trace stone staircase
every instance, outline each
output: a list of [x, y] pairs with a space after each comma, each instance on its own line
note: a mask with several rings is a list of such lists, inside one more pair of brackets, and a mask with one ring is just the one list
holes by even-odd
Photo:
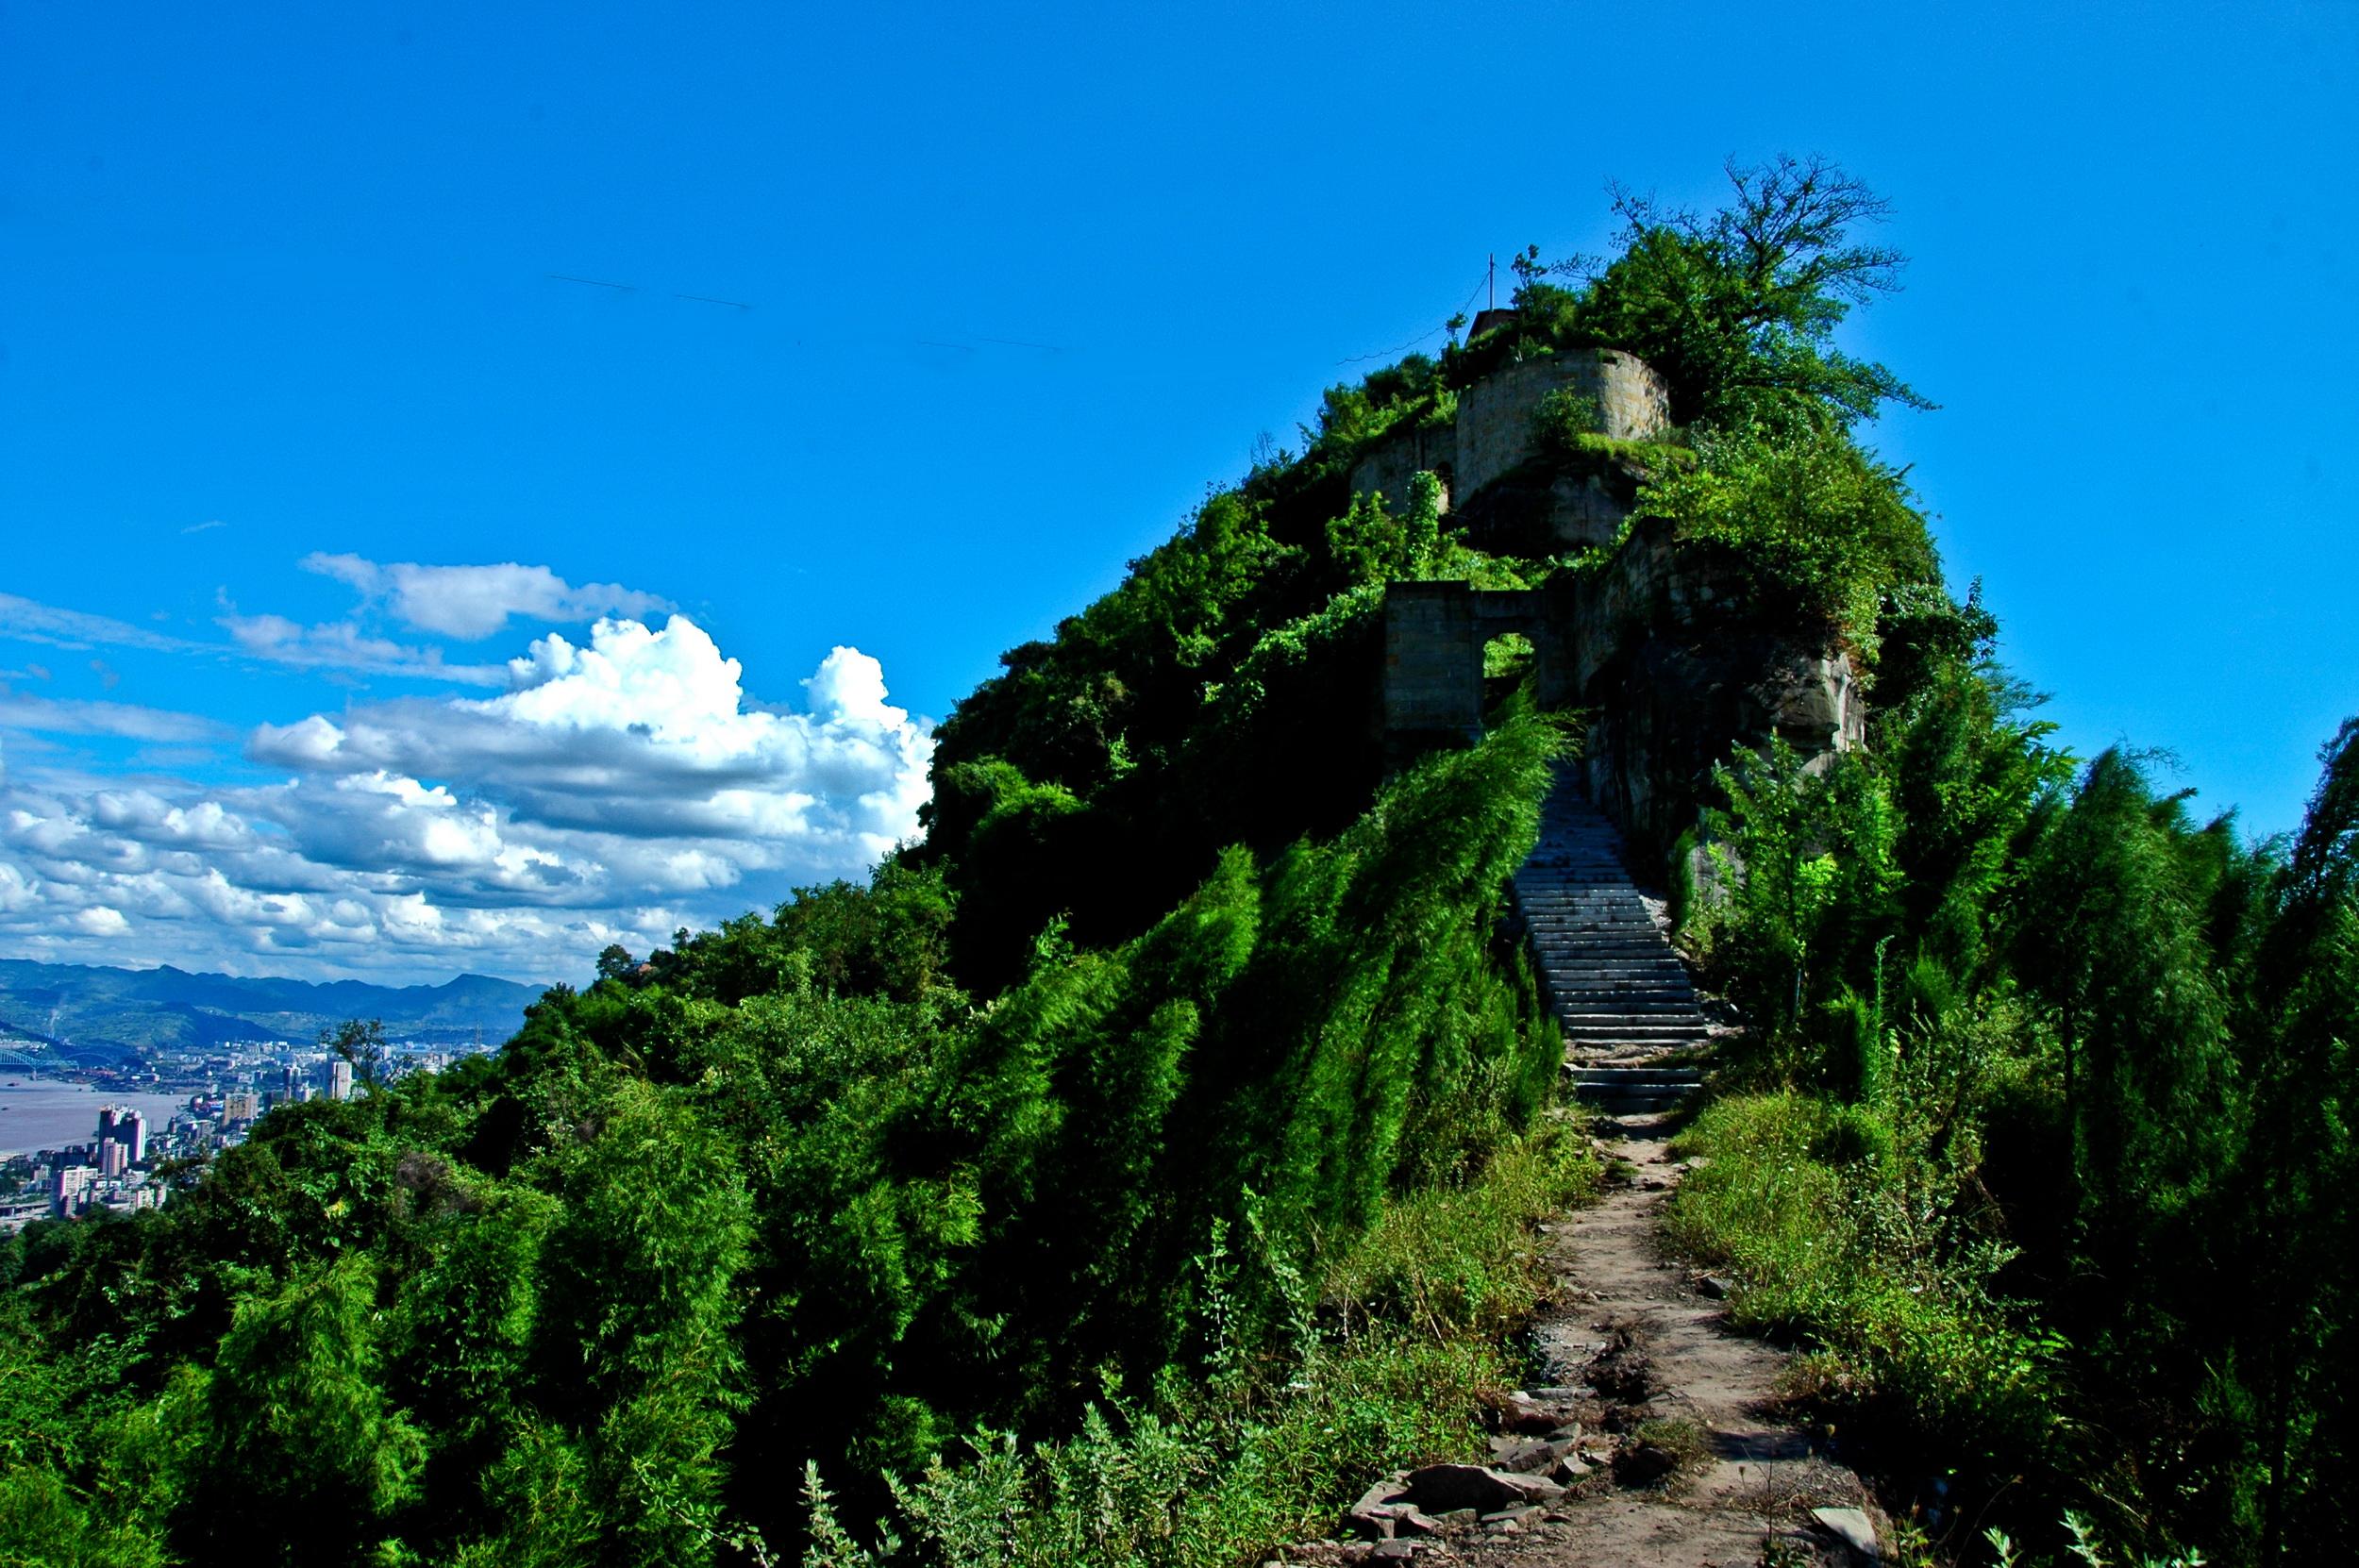
[[1654, 1113], [1673, 1109], [1699, 1086], [1710, 1033], [1684, 965], [1655, 926], [1626, 868], [1619, 837], [1610, 821], [1583, 799], [1575, 776], [1565, 774], [1545, 805], [1540, 842], [1514, 878], [1514, 893], [1548, 1002], [1564, 1028], [1566, 1064], [1580, 1100], [1612, 1115]]

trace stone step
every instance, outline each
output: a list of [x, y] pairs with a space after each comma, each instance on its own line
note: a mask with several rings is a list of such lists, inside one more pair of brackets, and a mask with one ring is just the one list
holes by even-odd
[[1650, 928], [1633, 926], [1618, 928], [1607, 925], [1528, 919], [1525, 926], [1535, 941], [1588, 950], [1624, 949], [1676, 961], [1676, 953]]
[[1534, 926], [1527, 921], [1527, 930], [1536, 942], [1589, 954], [1626, 953], [1678, 964], [1677, 953], [1656, 934], [1564, 927]]
[[1520, 907], [1527, 923], [1537, 926], [1542, 924], [1629, 933], [1658, 942], [1663, 940], [1662, 934], [1650, 919], [1640, 912], [1627, 912], [1605, 909], [1554, 905], [1527, 901]]
[[1682, 1093], [1654, 1093], [1639, 1094], [1603, 1094], [1596, 1092], [1577, 1089], [1574, 1093], [1577, 1100], [1608, 1118], [1661, 1114], [1677, 1111], [1687, 1096]]
[[1577, 962], [1598, 967], [1675, 970], [1684, 974], [1684, 967], [1670, 950], [1659, 944], [1649, 947], [1605, 939], [1590, 941], [1573, 933], [1534, 933], [1534, 942], [1544, 961], [1554, 960], [1559, 964]]
[[1702, 1018], [1701, 1009], [1693, 993], [1667, 988], [1617, 990], [1590, 985], [1549, 983], [1547, 988], [1551, 1002], [1565, 1012], [1590, 1012], [1657, 1013], [1668, 1011]]
[[1574, 1082], [1586, 1090], [1701, 1090], [1704, 1076], [1694, 1068], [1574, 1068]]
[[1631, 880], [1618, 835], [1608, 821], [1581, 799], [1573, 775], [1565, 774], [1544, 808], [1541, 841], [1514, 879], [1514, 904], [1552, 1015], [1557, 1018], [1576, 1096], [1609, 1115], [1640, 1114], [1672, 1109], [1701, 1084], [1698, 1059], [1709, 1053], [1710, 1031], [1684, 967]]
[[1664, 993], [1691, 999], [1695, 995], [1683, 974], [1628, 966], [1573, 964], [1543, 964], [1540, 973], [1545, 984], [1554, 993], [1577, 993], [1597, 992], [1628, 993]]
[[1669, 1029], [1702, 1040], [1714, 1031], [1697, 1009], [1644, 1011], [1618, 1007], [1613, 1011], [1598, 1011], [1596, 1005], [1583, 1005], [1588, 1011], [1567, 1011], [1560, 997], [1549, 997], [1557, 1011], [1557, 1022], [1569, 1035], [1611, 1028], [1636, 1035], [1659, 1035]]
[[1557, 1016], [1567, 1027], [1600, 1026], [1610, 1024], [1658, 1030], [1670, 1028], [1703, 1031], [1705, 1022], [1698, 1009], [1674, 1011], [1632, 1009], [1620, 1007], [1584, 1004], [1578, 1008], [1559, 1008]]
[[1638, 896], [1634, 888], [1615, 886], [1602, 879], [1610, 877], [1627, 877], [1627, 872], [1618, 862], [1603, 861], [1592, 864], [1568, 860], [1550, 864], [1528, 863], [1514, 878], [1520, 888], [1537, 889], [1583, 887], [1603, 893], [1633, 898]]
[[1711, 1031], [1699, 1015], [1683, 1016], [1666, 1013], [1592, 1013], [1559, 1014], [1559, 1021], [1567, 1037], [1611, 1033], [1634, 1039], [1662, 1038], [1704, 1038]]
[[1654, 975], [1684, 980], [1687, 973], [1676, 958], [1667, 952], [1637, 953], [1560, 941], [1534, 943], [1541, 968], [1548, 972], [1588, 973], [1620, 977]]
[[1709, 1031], [1696, 1027], [1652, 1028], [1591, 1025], [1564, 1026], [1560, 1032], [1567, 1048], [1590, 1052], [1616, 1047], [1659, 1047], [1669, 1049], [1699, 1047], [1709, 1043]]
[[1675, 963], [1679, 962], [1676, 953], [1657, 935], [1561, 927], [1534, 926], [1527, 922], [1527, 928], [1536, 942], [1591, 954], [1624, 952]]
[[1535, 890], [1519, 890], [1518, 898], [1529, 908], [1548, 909], [1552, 911], [1579, 910], [1613, 914], [1618, 919], [1649, 920], [1643, 904], [1634, 899], [1602, 899], [1578, 895], [1566, 891], [1544, 888]]
[[1713, 1031], [1703, 1024], [1703, 1013], [1683, 1017], [1660, 1011], [1577, 1011], [1573, 1015], [1561, 1010], [1556, 1019], [1567, 1035], [1629, 1035], [1634, 1040], [1702, 1038]]

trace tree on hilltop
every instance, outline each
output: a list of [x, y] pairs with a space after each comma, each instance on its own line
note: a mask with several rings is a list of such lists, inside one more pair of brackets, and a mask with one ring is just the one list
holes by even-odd
[[[1610, 183], [1614, 212], [1622, 222], [1620, 254], [1605, 265], [1586, 257], [1541, 265], [1535, 249], [1518, 259], [1517, 307], [1600, 343], [1628, 348], [1648, 360], [1671, 385], [1675, 420], [1737, 425], [1874, 418], [1886, 401], [1919, 409], [1932, 406], [1882, 364], [1853, 359], [1831, 347], [1831, 336], [1853, 307], [1898, 290], [1906, 257], [1893, 247], [1859, 242], [1856, 231], [1889, 217], [1890, 204], [1829, 158], [1782, 155], [1759, 165], [1727, 164], [1732, 200], [1710, 215], [1663, 207], [1651, 196]], [[1548, 272], [1581, 279], [1573, 290], [1545, 283]]]

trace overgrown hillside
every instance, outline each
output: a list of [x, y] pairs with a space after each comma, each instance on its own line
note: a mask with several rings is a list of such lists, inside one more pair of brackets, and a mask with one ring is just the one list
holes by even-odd
[[1487, 737], [1387, 775], [1375, 709], [1384, 584], [1421, 577], [1531, 587], [1598, 570], [1614, 546], [1570, 552], [1440, 504], [1430, 479], [1399, 509], [1350, 492], [1352, 463], [1387, 433], [1447, 418], [1462, 391], [1508, 359], [1619, 347], [1665, 375], [1676, 428], [1651, 442], [1605, 442], [1572, 406], [1544, 409], [1543, 468], [1598, 478], [1751, 585], [1692, 628], [1701, 638], [1771, 630], [1849, 657], [1877, 713], [1869, 747], [1808, 770], [1778, 752], [1670, 786], [1705, 816], [1678, 857], [1689, 938], [1755, 1026], [1755, 1048], [1690, 1136], [1712, 1159], [1679, 1214], [1691, 1244], [1732, 1265], [1742, 1315], [1821, 1344], [1821, 1397], [1875, 1422], [1899, 1486], [1935, 1477], [2030, 1538], [2078, 1506], [2115, 1539], [2198, 1541], [2231, 1561], [2339, 1530], [2351, 1316], [2334, 1249], [2346, 1241], [2356, 760], [2348, 730], [2301, 842], [2256, 850], [2154, 792], [2133, 759], [2061, 758], [1990, 656], [1990, 618], [1949, 593], [1907, 488], [1858, 434], [1901, 382], [1831, 347], [1847, 308], [1894, 285], [1899, 259], [1859, 240], [1879, 204], [1836, 170], [1784, 161], [1740, 175], [1726, 211], [1688, 217], [1623, 198], [1614, 256], [1556, 270], [1527, 255], [1510, 325], [1329, 392], [1318, 428], [1218, 492], [1109, 594], [1005, 662], [943, 726], [927, 834], [859, 885], [834, 884], [547, 993], [500, 1056], [340, 1103], [282, 1107], [162, 1211], [121, 1222], [36, 1226], [0, 1253], [0, 1561], [621, 1563], [864, 1560], [885, 1530], [915, 1562], [1230, 1562], [1321, 1525], [1369, 1471], [1464, 1448], [1481, 1398], [1514, 1383], [1513, 1327], [1532, 1302], [1526, 1229], [1594, 1176], [1505, 897], [1581, 715], [1536, 712], [1503, 657]]

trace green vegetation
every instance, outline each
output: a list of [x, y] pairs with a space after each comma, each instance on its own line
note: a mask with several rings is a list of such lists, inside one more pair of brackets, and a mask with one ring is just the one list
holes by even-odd
[[39, 1227], [12, 1250], [9, 1550], [26, 1558], [49, 1540], [157, 1542], [176, 1560], [703, 1561], [729, 1542], [788, 1541], [799, 1521], [772, 1478], [811, 1463], [951, 1557], [993, 1487], [1042, 1488], [1046, 1505], [1012, 1526], [1039, 1557], [1164, 1560], [1214, 1562], [1313, 1522], [1371, 1461], [1464, 1450], [1477, 1394], [1508, 1376], [1498, 1337], [1531, 1299], [1525, 1230], [1588, 1179], [1581, 1141], [1542, 1114], [1556, 1050], [1499, 920], [1505, 876], [1529, 850], [1559, 730], [1532, 714], [1397, 778], [1352, 827], [1263, 861], [1230, 849], [1190, 897], [1126, 942], [1081, 949], [1050, 924], [1010, 985], [982, 1009], [943, 985], [943, 873], [899, 868], [684, 942], [651, 966], [540, 1002], [501, 1060], [275, 1111], [192, 1193], [147, 1222]]
[[[1869, 747], [1811, 767], [1779, 744], [1660, 792], [1703, 809], [1673, 863], [1686, 938], [1753, 1026], [1685, 1145], [1703, 1159], [1671, 1212], [1678, 1239], [1733, 1276], [1739, 1320], [1809, 1343], [1803, 1387], [1899, 1485], [1949, 1484], [1924, 1531], [1966, 1553], [1994, 1520], [2039, 1550], [2116, 1543], [2270, 1563], [2351, 1534], [2353, 1151], [2348, 1111], [2359, 966], [2359, 726], [2344, 730], [2300, 839], [2257, 847], [2191, 817], [2134, 757], [2064, 758], [1990, 656], [1990, 617], [1950, 595], [1909, 492], [1856, 434], [1905, 385], [1830, 344], [1848, 308], [1893, 286], [1899, 258], [1854, 238], [1881, 205], [1832, 166], [1784, 160], [1734, 174], [1732, 205], [1702, 218], [1621, 196], [1618, 254], [1552, 268], [1527, 254], [1510, 325], [1330, 392], [1301, 454], [1271, 454], [1047, 640], [1017, 647], [942, 726], [926, 836], [876, 870], [636, 958], [610, 949], [587, 990], [551, 990], [498, 1058], [273, 1112], [159, 1213], [33, 1228], [0, 1248], [0, 1564], [867, 1562], [1220, 1564], [1320, 1527], [1372, 1471], [1470, 1450], [1477, 1402], [1512, 1377], [1509, 1336], [1535, 1301], [1530, 1230], [1595, 1178], [1579, 1126], [1552, 1103], [1559, 1048], [1503, 907], [1572, 724], [1514, 691], [1533, 652], [1503, 638], [1486, 652], [1492, 733], [1389, 776], [1373, 726], [1384, 584], [1408, 577], [1536, 588], [1598, 564], [1471, 533], [1422, 475], [1398, 510], [1347, 484], [1371, 442], [1450, 418], [1459, 392], [1508, 359], [1622, 347], [1665, 371], [1679, 428], [1656, 442], [1608, 442], [1576, 398], [1542, 408], [1534, 473], [1614, 481], [1731, 592], [1681, 631], [1850, 655], [1877, 714]], [[1667, 1426], [1649, 1438], [1675, 1475], [1696, 1436]]]
[[2353, 1254], [2351, 1042], [2359, 1030], [2359, 721], [2335, 738], [2304, 831], [2290, 843], [2240, 842], [2228, 817], [2200, 824], [2138, 759], [2113, 751], [2082, 767], [2054, 753], [1996, 667], [1949, 658], [1906, 704], [1882, 711], [1871, 747], [1813, 776], [1783, 753], [1727, 772], [1701, 860], [1705, 889], [1690, 892], [1688, 935], [1762, 1028], [1724, 1096], [1685, 1135], [1703, 1165], [1681, 1190], [1672, 1223], [1682, 1243], [1735, 1276], [1739, 1319], [1817, 1344], [1809, 1384], [1895, 1475], [1945, 1477], [1953, 1496], [1998, 1497], [2010, 1524], [2072, 1512], [2104, 1538], [2153, 1555], [2198, 1547], [2212, 1561], [2277, 1561], [2349, 1534], [2353, 1312], [2343, 1259]]

